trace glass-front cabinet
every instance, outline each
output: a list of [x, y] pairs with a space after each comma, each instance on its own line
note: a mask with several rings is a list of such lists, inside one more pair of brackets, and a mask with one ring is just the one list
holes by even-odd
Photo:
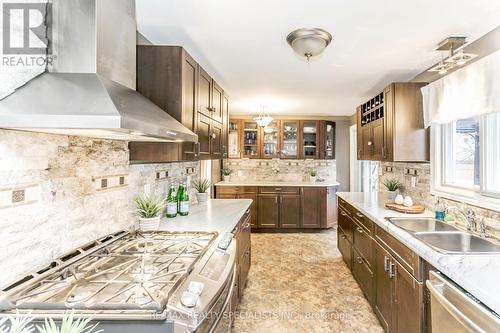
[[281, 120], [281, 158], [295, 159], [299, 158], [299, 121], [293, 120]]
[[261, 158], [276, 158], [280, 157], [279, 138], [279, 121], [274, 121], [262, 129], [262, 141]]
[[335, 159], [335, 122], [331, 121], [321, 121], [321, 127], [322, 149], [320, 152], [320, 159]]
[[305, 120], [300, 122], [301, 142], [302, 149], [301, 153], [301, 157], [305, 159], [313, 159], [319, 157], [319, 149], [318, 145], [319, 141], [319, 130], [318, 121], [309, 121]]
[[242, 123], [242, 143], [241, 145], [243, 149], [241, 154], [243, 158], [260, 158], [259, 143], [260, 143], [259, 126], [255, 121], [251, 121], [243, 120]]
[[241, 121], [239, 120], [235, 120], [231, 119], [229, 122], [228, 129], [228, 157], [238, 159], [236, 158], [241, 158], [240, 132], [241, 128]]

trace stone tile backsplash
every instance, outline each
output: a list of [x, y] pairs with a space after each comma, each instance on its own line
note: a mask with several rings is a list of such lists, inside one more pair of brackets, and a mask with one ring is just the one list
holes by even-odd
[[[397, 178], [404, 184], [406, 192], [412, 197], [415, 202], [425, 205], [428, 209], [433, 211], [437, 198], [430, 194], [431, 184], [430, 185], [431, 178], [430, 163], [404, 163], [382, 162], [379, 165], [379, 180], [378, 184], [380, 192], [387, 192], [386, 188], [382, 185], [382, 181], [387, 178]], [[479, 219], [484, 218], [487, 226], [487, 233], [500, 239], [500, 212], [490, 210], [443, 198], [440, 198], [445, 206], [457, 206], [463, 211], [470, 208], [474, 211]], [[415, 177], [415, 187], [412, 187], [412, 177]], [[464, 223], [460, 219], [459, 223]]]
[[326, 180], [336, 180], [336, 160], [299, 160], [277, 159], [228, 159], [224, 161], [224, 166], [232, 170], [231, 181], [309, 181], [309, 176], [308, 172], [316, 169], [318, 178], [322, 178]]
[[105, 140], [4, 130], [0, 130], [0, 227], [2, 231], [0, 235], [2, 269], [0, 271], [0, 287], [13, 280], [76, 247], [106, 234], [131, 227], [135, 224], [133, 197], [140, 193], [154, 193], [162, 195], [167, 193], [170, 183], [185, 179], [188, 172], [190, 178], [195, 178], [199, 171], [199, 162], [130, 165], [127, 142]]

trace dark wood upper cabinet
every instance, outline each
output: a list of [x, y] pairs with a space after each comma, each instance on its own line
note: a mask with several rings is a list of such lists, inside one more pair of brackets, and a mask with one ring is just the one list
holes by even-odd
[[229, 100], [228, 96], [224, 93], [223, 100], [222, 118], [223, 120], [222, 124], [223, 126], [223, 158], [227, 158], [229, 154]]
[[224, 152], [224, 142], [223, 125], [216, 121], [212, 120], [210, 130], [210, 153], [211, 159], [222, 159]]
[[301, 150], [301, 158], [308, 159], [314, 159], [319, 158], [320, 143], [319, 132], [319, 121], [311, 120], [301, 120], [300, 123], [300, 132], [301, 142], [300, 146]]
[[280, 131], [279, 135], [280, 145], [280, 157], [284, 159], [295, 159], [299, 158], [300, 154], [300, 122], [297, 120], [280, 120]]
[[260, 132], [258, 124], [254, 121], [248, 120], [243, 120], [241, 123], [242, 128], [241, 133], [241, 145], [242, 149], [241, 156], [244, 158], [260, 158], [260, 145], [261, 139]]
[[209, 117], [202, 113], [198, 113], [197, 129], [198, 139], [198, 155], [200, 160], [206, 160], [211, 158], [212, 132], [212, 121]]
[[216, 84], [213, 80], [182, 47], [173, 46], [139, 45], [137, 49], [137, 90], [199, 136], [199, 143], [184, 142], [180, 143], [130, 143], [131, 151], [130, 161], [158, 162], [184, 160], [192, 160], [216, 158], [222, 158], [227, 156], [228, 124], [229, 100], [220, 86]]
[[237, 119], [230, 119], [228, 129], [228, 137], [227, 141], [228, 147], [228, 157], [236, 159], [241, 158], [242, 150], [242, 139], [241, 141], [242, 133], [241, 135], [242, 129], [242, 121]]
[[212, 100], [213, 88], [212, 79], [207, 72], [200, 68], [199, 73], [199, 77], [198, 82], [199, 86], [198, 105], [198, 111], [206, 116], [210, 118], [212, 117]]
[[269, 125], [264, 128], [260, 128], [261, 134], [260, 154], [261, 158], [268, 159], [280, 157], [279, 123], [279, 121], [274, 120]]
[[331, 121], [320, 121], [320, 145], [321, 143], [320, 150], [319, 154], [321, 159], [335, 159], [335, 139], [336, 131], [335, 122]]
[[357, 108], [358, 154], [358, 159], [365, 160], [412, 162], [429, 162], [429, 130], [424, 128], [422, 106], [422, 98], [420, 90], [427, 83], [392, 83], [381, 93]]
[[301, 199], [300, 195], [280, 195], [280, 228], [300, 228], [300, 215]]
[[224, 100], [224, 92], [222, 88], [214, 81], [213, 80], [212, 87], [212, 100], [211, 115], [212, 119], [221, 123], [223, 122]]

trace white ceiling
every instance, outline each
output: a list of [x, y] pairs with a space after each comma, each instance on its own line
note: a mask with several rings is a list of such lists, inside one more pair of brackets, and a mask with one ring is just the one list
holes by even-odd
[[[238, 0], [137, 0], [138, 30], [155, 44], [182, 45], [230, 93], [232, 113], [257, 114], [261, 105], [266, 105], [270, 114], [290, 114], [339, 116], [352, 114], [356, 106], [377, 93], [390, 82], [408, 80], [441, 59], [441, 55], [434, 51], [437, 43], [449, 36], [467, 36], [470, 42], [500, 25], [500, 0], [380, 0], [376, 1], [358, 0]], [[320, 57], [308, 64], [294, 54], [285, 41], [286, 34], [299, 27], [318, 27], [328, 30], [333, 36], [333, 42]]]

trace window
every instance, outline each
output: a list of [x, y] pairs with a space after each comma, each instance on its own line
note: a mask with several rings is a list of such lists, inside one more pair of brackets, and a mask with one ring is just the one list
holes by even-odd
[[492, 206], [497, 210], [500, 206], [500, 112], [476, 117], [458, 120], [447, 124], [439, 125], [433, 125], [432, 132], [433, 153], [432, 166], [432, 188], [433, 194], [445, 196], [484, 206]]

